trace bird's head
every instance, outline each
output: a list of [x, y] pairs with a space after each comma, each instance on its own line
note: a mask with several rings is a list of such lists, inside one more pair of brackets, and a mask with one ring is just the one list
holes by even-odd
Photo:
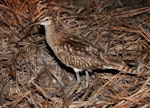
[[19, 31], [18, 35], [26, 28], [32, 26], [40, 24], [40, 25], [47, 26], [55, 24], [54, 23], [54, 18], [51, 16], [42, 16], [37, 22], [31, 23], [27, 25], [21, 30]]
[[49, 16], [45, 16], [47, 17], [42, 18], [39, 20], [39, 24], [43, 25], [44, 26], [50, 25], [54, 23], [54, 21], [53, 17]]

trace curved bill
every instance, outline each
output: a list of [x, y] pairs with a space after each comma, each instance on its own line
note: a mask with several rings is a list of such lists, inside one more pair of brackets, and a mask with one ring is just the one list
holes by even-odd
[[27, 29], [25, 28], [29, 27], [40, 24], [40, 22], [34, 22], [36, 23], [31, 23], [25, 26], [19, 31], [18, 35], [19, 37], [20, 33], [22, 33], [24, 29]]

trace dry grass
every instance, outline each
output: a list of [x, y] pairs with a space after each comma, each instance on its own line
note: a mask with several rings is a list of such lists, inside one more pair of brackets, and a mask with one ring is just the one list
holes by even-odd
[[[52, 0], [43, 2], [39, 2], [39, 0], [2, 0], [0, 3], [0, 77], [0, 108], [21, 108], [19, 107], [28, 108], [36, 107], [34, 108], [76, 108], [80, 107], [91, 108], [128, 108], [132, 107], [139, 108], [150, 108], [150, 27], [150, 20], [149, 16], [150, 12], [150, 4], [149, 0], [132, 1], [114, 0], [89, 0], [88, 2], [85, 0], [82, 1], [78, 0], [62, 0], [58, 1]], [[105, 70], [97, 70], [90, 74], [90, 84], [88, 88], [84, 90], [84, 75], [82, 75], [82, 81], [81, 85], [76, 85], [76, 80], [73, 72], [69, 69], [62, 69], [54, 59], [54, 57], [46, 43], [43, 29], [40, 26], [28, 27], [22, 31], [18, 36], [18, 34], [22, 29], [24, 27], [30, 23], [35, 22], [42, 15], [48, 13], [55, 17], [60, 30], [64, 32], [67, 32], [79, 35], [84, 37], [98, 46], [105, 50], [108, 55], [119, 57], [132, 67], [138, 71], [138, 75], [132, 75], [117, 73]]]

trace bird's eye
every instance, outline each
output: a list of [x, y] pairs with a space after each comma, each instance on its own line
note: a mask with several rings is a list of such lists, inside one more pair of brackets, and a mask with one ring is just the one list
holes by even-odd
[[48, 21], [48, 19], [44, 20], [47, 21]]

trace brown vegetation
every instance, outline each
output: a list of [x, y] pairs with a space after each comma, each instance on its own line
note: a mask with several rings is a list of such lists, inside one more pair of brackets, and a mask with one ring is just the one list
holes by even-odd
[[[5, 108], [33, 108], [31, 107], [40, 108], [59, 108], [63, 107], [74, 108], [82, 107], [89, 108], [100, 108], [98, 107], [106, 108], [128, 108], [132, 107], [139, 108], [146, 108], [150, 107], [150, 0], [136, 0], [132, 1], [128, 0], [64, 0], [43, 0], [42, 2], [39, 0], [1, 0], [0, 3], [0, 108], [4, 107]], [[51, 51], [47, 45], [45, 39], [43, 28], [40, 26], [26, 27], [23, 31], [22, 29], [29, 24], [37, 21], [39, 17], [44, 14], [49, 14], [55, 17], [57, 25], [59, 30], [64, 32], [76, 34], [82, 36], [95, 44], [105, 50], [105, 52], [112, 56], [116, 56], [122, 59], [130, 66], [138, 71], [138, 75], [121, 74], [120, 72], [104, 70], [95, 70], [90, 76], [90, 86], [86, 89], [83, 88], [85, 84], [84, 75], [81, 76], [82, 82], [80, 85], [76, 85], [76, 81], [74, 73], [69, 69], [61, 68], [55, 60]]]

